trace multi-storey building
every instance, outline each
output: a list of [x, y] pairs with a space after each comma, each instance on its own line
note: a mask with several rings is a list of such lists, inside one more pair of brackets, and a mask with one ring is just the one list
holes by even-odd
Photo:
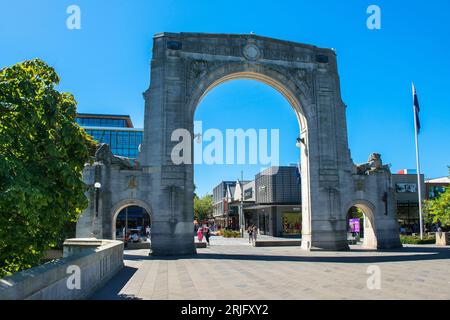
[[[286, 167], [272, 167], [256, 175], [254, 181], [244, 181], [241, 188], [240, 182], [223, 182], [214, 189], [215, 218], [220, 218], [226, 214], [233, 219], [233, 226], [238, 230], [239, 208], [242, 204], [246, 226], [257, 225], [261, 234], [276, 236], [297, 236], [301, 234], [301, 188], [299, 172], [295, 166]], [[419, 233], [419, 215], [417, 175], [414, 170], [402, 170], [392, 176], [392, 180], [396, 193], [396, 204], [399, 223], [402, 232]], [[445, 187], [450, 186], [450, 177], [435, 179], [425, 181], [423, 173], [421, 179], [422, 200], [435, 198], [441, 193], [445, 191]], [[234, 190], [234, 195], [230, 198], [230, 193]]]
[[77, 123], [90, 135], [97, 141], [101, 143], [105, 143], [109, 145], [111, 150], [114, 155], [135, 159], [137, 158], [139, 151], [139, 145], [141, 144], [143, 136], [143, 129], [134, 128], [131, 118], [127, 115], [117, 115], [95, 114], [79, 113], [81, 114], [77, 114]]
[[224, 215], [227, 219], [228, 227], [239, 230], [239, 215], [240, 207], [243, 206], [244, 220], [246, 229], [249, 225], [256, 225], [261, 234], [276, 236], [300, 236], [301, 230], [301, 208], [300, 181], [296, 166], [288, 167], [272, 167], [263, 171], [255, 176], [255, 180], [251, 181], [223, 182], [214, 189], [215, 220], [219, 222]]
[[431, 200], [437, 198], [441, 194], [445, 192], [446, 188], [450, 187], [450, 177], [440, 177], [442, 178], [430, 179], [425, 181], [426, 189], [426, 195], [427, 199]]
[[[419, 204], [418, 187], [418, 182], [417, 175], [414, 170], [403, 170], [396, 174], [392, 174], [393, 185], [396, 191], [397, 211], [398, 218], [400, 227], [403, 232], [410, 233], [416, 233], [420, 232]], [[425, 186], [424, 175], [421, 175], [421, 191], [422, 199], [425, 200]]]
[[226, 227], [235, 228], [238, 222], [235, 212], [232, 211], [232, 208], [230, 211], [229, 203], [232, 202], [235, 189], [236, 185], [236, 181], [223, 181], [213, 189], [213, 214], [214, 220], [216, 224], [222, 227]]
[[255, 205], [247, 208], [246, 210], [252, 221], [256, 222], [261, 234], [286, 237], [293, 236], [300, 236], [301, 232], [301, 185], [296, 166], [286, 166], [284, 167], [272, 167], [267, 169], [256, 175], [255, 180]]

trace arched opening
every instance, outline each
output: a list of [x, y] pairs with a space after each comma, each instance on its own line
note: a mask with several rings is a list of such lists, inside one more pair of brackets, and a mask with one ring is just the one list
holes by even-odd
[[128, 248], [150, 248], [151, 242], [151, 229], [152, 223], [150, 207], [142, 201], [132, 200], [128, 201], [123, 201], [113, 207], [113, 212], [112, 231], [113, 239], [124, 241], [124, 242]]
[[360, 246], [365, 249], [377, 249], [377, 241], [375, 233], [375, 229], [373, 211], [369, 205], [357, 203], [349, 208], [346, 215], [348, 240], [350, 245], [355, 245]]
[[[220, 163], [208, 167], [209, 161], [205, 162], [203, 151], [193, 153], [194, 173], [194, 180], [197, 196], [202, 197], [208, 192], [213, 198], [213, 209], [211, 222], [214, 226], [212, 230], [228, 229], [240, 232], [247, 236], [245, 231], [251, 226], [256, 226], [260, 235], [275, 237], [301, 237], [302, 220], [308, 223], [309, 219], [302, 218], [302, 197], [308, 198], [307, 154], [306, 150], [307, 140], [306, 119], [301, 115], [299, 102], [284, 86], [267, 76], [251, 73], [235, 73], [212, 82], [200, 95], [193, 108], [195, 115], [193, 132], [194, 139], [193, 143], [194, 149], [200, 144], [210, 145], [221, 132], [223, 140], [223, 157]], [[268, 154], [273, 155], [271, 130], [279, 129], [278, 161], [262, 164], [259, 158], [252, 162], [250, 152], [257, 150], [259, 157], [261, 142], [259, 129], [267, 129]], [[233, 149], [233, 157], [228, 157], [229, 136], [226, 131], [242, 129], [246, 133], [244, 150], [238, 150], [236, 140]], [[283, 167], [282, 172], [277, 171], [273, 180], [259, 178], [266, 172], [274, 172], [273, 167]], [[244, 152], [245, 163], [238, 163], [239, 151]], [[198, 182], [203, 179], [209, 180], [207, 189]], [[251, 148], [252, 141], [257, 141], [258, 148]], [[200, 120], [202, 125], [201, 131], [196, 125]], [[204, 157], [199, 165], [198, 157]]]

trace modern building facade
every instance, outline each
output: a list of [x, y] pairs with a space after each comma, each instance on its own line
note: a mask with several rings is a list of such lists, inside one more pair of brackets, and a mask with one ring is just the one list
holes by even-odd
[[[242, 205], [244, 217], [245, 228], [251, 225], [257, 225], [260, 234], [283, 237], [300, 236], [301, 232], [301, 184], [297, 169], [295, 166], [285, 167], [272, 167], [267, 169], [256, 175], [253, 181], [222, 182], [213, 190], [214, 198], [214, 216], [216, 224], [233, 229], [239, 230], [239, 216], [240, 208]], [[223, 221], [227, 222], [225, 225]]]
[[238, 224], [238, 217], [235, 212], [231, 209], [229, 205], [233, 200], [233, 198], [236, 186], [236, 181], [223, 181], [213, 189], [213, 217], [216, 224], [217, 225], [224, 228], [235, 228]]
[[134, 128], [133, 124], [129, 115], [117, 115], [95, 114], [79, 113], [81, 114], [77, 114], [77, 123], [90, 135], [97, 141], [101, 143], [107, 143], [110, 147], [111, 151], [114, 155], [134, 159], [138, 158], [139, 146], [142, 142], [143, 134], [143, 129]]
[[[403, 173], [392, 175], [393, 185], [395, 189], [397, 213], [400, 229], [407, 233], [418, 233], [420, 229], [418, 186], [417, 175], [411, 170], [402, 170]], [[421, 178], [421, 189], [422, 199], [425, 200], [426, 191], [424, 176], [422, 173]]]
[[[301, 183], [295, 165], [285, 167], [272, 167], [255, 176], [255, 180], [243, 182], [243, 206], [245, 226], [257, 225], [261, 234], [282, 237], [301, 236]], [[419, 213], [418, 198], [417, 175], [414, 170], [404, 169], [392, 175], [392, 180], [395, 191], [396, 206], [399, 225], [406, 233], [419, 232]], [[238, 230], [239, 208], [241, 201], [242, 193], [239, 181], [235, 182], [222, 182], [214, 190], [224, 195], [215, 201], [215, 219], [227, 216], [233, 221], [227, 225]], [[424, 175], [421, 175], [421, 184], [422, 200], [431, 199], [445, 191], [445, 187], [450, 186], [450, 179], [446, 177], [424, 181]], [[235, 195], [229, 197], [233, 189]], [[360, 222], [361, 230], [364, 224]]]
[[450, 187], [450, 177], [440, 177], [442, 178], [430, 179], [425, 181], [426, 191], [426, 195], [427, 199], [431, 200], [437, 198], [441, 194], [445, 192], [446, 188]]
[[272, 167], [267, 169], [256, 175], [255, 180], [255, 205], [245, 208], [246, 214], [250, 221], [258, 226], [260, 233], [266, 235], [284, 237], [301, 236], [301, 182], [298, 174], [297, 167], [291, 166], [280, 167]]

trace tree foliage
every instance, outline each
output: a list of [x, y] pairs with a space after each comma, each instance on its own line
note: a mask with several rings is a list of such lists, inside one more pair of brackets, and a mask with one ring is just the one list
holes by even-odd
[[212, 215], [213, 209], [213, 200], [211, 195], [205, 195], [204, 197], [200, 198], [199, 197], [195, 195], [194, 198], [194, 217], [197, 221], [201, 221], [206, 219], [210, 217]]
[[436, 223], [439, 221], [443, 224], [441, 226], [450, 227], [450, 187], [447, 187], [444, 193], [440, 194], [436, 199], [430, 200], [425, 201], [425, 209], [427, 217], [427, 221], [432, 223]]
[[59, 78], [54, 69], [41, 60], [36, 59], [16, 64], [0, 70], [0, 276], [25, 269], [38, 264], [44, 250], [54, 247], [68, 223], [76, 221], [77, 217], [87, 205], [87, 199], [84, 194], [86, 187], [82, 180], [82, 170], [96, 144], [76, 123], [76, 102], [72, 94], [59, 92], [54, 88], [59, 82]]
[[[444, 193], [440, 194], [437, 198], [430, 200], [425, 201], [425, 210], [427, 222], [432, 223], [436, 223], [440, 221], [443, 227], [450, 227], [450, 187], [446, 187]], [[449, 175], [450, 173], [450, 167], [449, 169]]]

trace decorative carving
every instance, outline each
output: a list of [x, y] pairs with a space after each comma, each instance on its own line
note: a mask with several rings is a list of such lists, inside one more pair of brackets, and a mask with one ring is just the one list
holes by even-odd
[[136, 176], [130, 176], [128, 184], [128, 189], [136, 189], [137, 187], [137, 185]]
[[168, 41], [167, 44], [167, 48], [171, 50], [182, 50], [182, 43], [179, 41]]
[[132, 169], [134, 168], [129, 159], [127, 158], [113, 155], [110, 149], [108, 144], [103, 143], [101, 144], [100, 144], [96, 151], [95, 156], [95, 161], [97, 162], [101, 162], [106, 165], [118, 165], [122, 169]]
[[95, 160], [99, 162], [106, 162], [110, 163], [113, 156], [113, 155], [110, 150], [109, 145], [104, 143], [100, 143], [95, 153]]
[[296, 82], [300, 82], [303, 83], [308, 90], [311, 90], [312, 86], [312, 75], [307, 69], [301, 68], [297, 68], [299, 69], [291, 69], [291, 75]]
[[200, 79], [201, 77], [205, 76], [210, 68], [208, 61], [202, 60], [187, 60], [186, 67], [186, 75], [187, 79], [186, 86], [186, 98], [188, 98], [192, 95], [193, 88], [197, 82], [196, 80]]
[[189, 76], [192, 79], [197, 79], [201, 77], [205, 74], [208, 69], [208, 62], [203, 60], [193, 60], [190, 65]]
[[355, 181], [355, 191], [365, 191], [365, 184], [364, 180], [359, 180]]
[[296, 70], [296, 75], [298, 79], [302, 80], [306, 80], [307, 73], [308, 72], [304, 69], [301, 68]]
[[244, 47], [243, 52], [243, 54], [246, 59], [251, 61], [255, 61], [259, 59], [261, 55], [261, 52], [257, 45], [253, 43], [249, 43]]
[[361, 164], [356, 166], [357, 172], [357, 174], [364, 175], [368, 175], [371, 173], [379, 171], [384, 171], [388, 170], [389, 172], [389, 165], [384, 165], [382, 164], [381, 155], [377, 153], [372, 153], [374, 154], [371, 154], [367, 163]]

